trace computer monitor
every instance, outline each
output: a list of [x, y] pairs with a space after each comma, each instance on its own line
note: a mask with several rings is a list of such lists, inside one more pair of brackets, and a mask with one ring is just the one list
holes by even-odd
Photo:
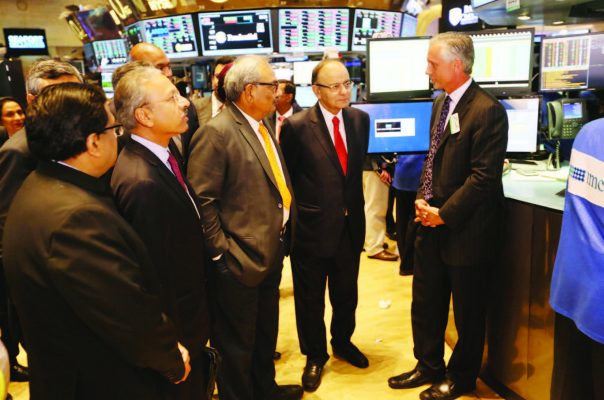
[[170, 59], [190, 58], [198, 56], [198, 47], [191, 14], [185, 14], [146, 20], [142, 21], [144, 32], [145, 41], [153, 44], [161, 48]]
[[407, 13], [403, 14], [403, 18], [401, 34], [400, 36], [405, 37], [412, 37], [416, 36], [417, 25], [418, 21], [417, 18]]
[[432, 100], [425, 101], [394, 103], [357, 104], [351, 105], [366, 112], [370, 115], [370, 124], [368, 153], [377, 154], [398, 153], [424, 153], [429, 150], [430, 140], [430, 121], [432, 106]]
[[114, 70], [112, 69], [101, 72], [101, 87], [102, 89], [105, 93], [108, 98], [112, 98], [114, 94], [114, 90], [112, 82], [112, 77]]
[[216, 56], [240, 54], [267, 54], [273, 52], [271, 14], [269, 9], [251, 10], [227, 12], [211, 12], [198, 14], [202, 43], [202, 56]]
[[279, 52], [283, 53], [294, 52], [322, 52], [327, 48], [335, 48], [340, 51], [348, 51], [349, 33], [349, 18], [350, 10], [346, 8], [288, 8], [279, 10], [278, 17]]
[[209, 88], [211, 85], [209, 77], [209, 73], [207, 65], [192, 64], [191, 67], [191, 73], [192, 87], [193, 89], [202, 90]]
[[534, 33], [534, 29], [524, 29], [520, 30], [499, 30], [472, 32], [468, 33], [473, 40], [475, 57], [472, 74], [473, 79], [483, 88], [496, 95], [524, 94], [531, 91]]
[[307, 108], [311, 107], [315, 105], [318, 99], [317, 98], [312, 90], [312, 86], [296, 86], [296, 101], [302, 108]]
[[139, 43], [144, 42], [143, 32], [142, 31], [143, 29], [140, 22], [138, 22], [127, 26], [124, 30], [124, 37], [126, 38], [128, 47], [130, 48]]
[[425, 37], [405, 38], [369, 39], [368, 44], [366, 75], [367, 92], [370, 101], [398, 101], [409, 98], [430, 97], [430, 81], [425, 72], [427, 67], [427, 56], [430, 37]]
[[76, 17], [88, 36], [92, 40], [103, 40], [116, 39], [120, 38], [120, 34], [118, 28], [113, 19], [105, 7], [100, 7], [95, 9], [77, 12]]
[[113, 40], [96, 41], [92, 42], [92, 46], [94, 54], [95, 62], [97, 66], [118, 66], [124, 64], [128, 61], [128, 51], [126, 45], [125, 39], [115, 39]]
[[363, 63], [361, 58], [355, 58], [349, 59], [344, 61], [344, 64], [348, 71], [350, 79], [354, 82], [362, 82], [364, 77], [363, 70]]
[[48, 49], [46, 37], [44, 29], [14, 28], [3, 28], [6, 46], [7, 56], [12, 57], [25, 56], [30, 55], [34, 56], [39, 55], [48, 55]]
[[270, 64], [275, 74], [276, 80], [286, 80], [293, 81], [293, 75], [294, 73], [293, 68], [293, 64], [289, 62], [278, 62]]
[[351, 51], [366, 51], [366, 43], [367, 39], [372, 38], [375, 33], [383, 33], [388, 34], [393, 37], [399, 37], [401, 34], [403, 15], [401, 12], [379, 10], [359, 9], [355, 9], [354, 14], [354, 19]]
[[548, 91], [582, 90], [589, 89], [604, 89], [604, 44], [604, 33], [594, 33], [582, 35], [558, 37], [546, 37], [542, 39], [541, 48], [541, 68], [540, 91]]
[[507, 114], [509, 127], [508, 132], [508, 140], [506, 152], [511, 153], [531, 153], [537, 151], [539, 114], [540, 110], [540, 100], [537, 96], [533, 98], [503, 99], [498, 101], [504, 106]]
[[293, 62], [293, 80], [296, 85], [312, 85], [312, 72], [316, 65], [318, 65], [320, 61], [304, 61], [300, 62]]

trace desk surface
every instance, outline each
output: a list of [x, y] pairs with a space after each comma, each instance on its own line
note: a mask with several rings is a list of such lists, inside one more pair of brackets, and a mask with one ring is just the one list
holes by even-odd
[[[563, 211], [564, 207], [564, 197], [555, 194], [566, 188], [566, 181], [559, 180], [560, 176], [568, 176], [568, 166], [563, 166], [557, 175], [559, 179], [549, 179], [538, 176], [521, 176], [514, 171], [503, 176], [504, 197], [559, 211]], [[544, 175], [552, 176], [552, 174], [544, 171]]]

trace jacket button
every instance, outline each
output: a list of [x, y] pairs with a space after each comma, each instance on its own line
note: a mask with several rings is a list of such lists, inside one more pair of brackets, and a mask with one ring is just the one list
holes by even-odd
[[278, 203], [278, 208], [281, 209], [282, 209], [283, 205], [280, 203]]

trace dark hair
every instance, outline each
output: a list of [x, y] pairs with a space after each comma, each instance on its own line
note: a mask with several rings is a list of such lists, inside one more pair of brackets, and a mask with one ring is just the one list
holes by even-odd
[[25, 123], [28, 142], [31, 152], [40, 159], [62, 161], [83, 153], [86, 149], [86, 139], [92, 133], [102, 133], [105, 129], [108, 120], [108, 116], [104, 106], [107, 100], [104, 93], [99, 87], [88, 84], [72, 83], [46, 86], [29, 106]]
[[224, 67], [220, 72], [217, 77], [218, 79], [217, 87], [215, 93], [216, 93], [216, 97], [223, 103], [225, 103], [226, 99], [226, 94], [224, 86], [225, 78], [228, 72], [231, 68], [234, 65], [231, 63], [227, 63], [229, 64], [224, 65]]
[[279, 84], [283, 83], [285, 84], [284, 91], [285, 94], [292, 94], [292, 103], [295, 99], [296, 91], [296, 86], [291, 80], [281, 79], [277, 81], [279, 82]]
[[215, 73], [216, 66], [221, 65], [225, 65], [233, 63], [235, 61], [235, 57], [231, 56], [221, 56], [214, 61], [212, 68], [212, 75], [216, 74]]
[[4, 104], [9, 102], [13, 102], [17, 104], [21, 107], [22, 110], [24, 110], [24, 108], [15, 98], [8, 96], [4, 96], [6, 97], [0, 97], [0, 126], [2, 125], [1, 120], [2, 111]]
[[329, 59], [324, 59], [317, 64], [312, 71], [311, 82], [313, 85], [318, 82], [317, 81], [318, 75], [321, 69], [325, 66], [330, 63], [338, 63], [344, 65], [344, 64], [340, 59], [332, 58], [327, 58]]

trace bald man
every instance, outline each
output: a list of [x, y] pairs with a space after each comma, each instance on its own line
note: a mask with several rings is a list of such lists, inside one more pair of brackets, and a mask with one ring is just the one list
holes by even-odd
[[[142, 42], [137, 44], [130, 50], [130, 57], [131, 61], [145, 61], [151, 63], [154, 67], [162, 72], [162, 74], [171, 80], [173, 76], [170, 61], [162, 49], [151, 43]], [[187, 111], [188, 121], [188, 129], [182, 134], [172, 138], [182, 156], [185, 170], [187, 163], [188, 147], [192, 136], [199, 128], [199, 122], [197, 112], [195, 107], [189, 107]]]

